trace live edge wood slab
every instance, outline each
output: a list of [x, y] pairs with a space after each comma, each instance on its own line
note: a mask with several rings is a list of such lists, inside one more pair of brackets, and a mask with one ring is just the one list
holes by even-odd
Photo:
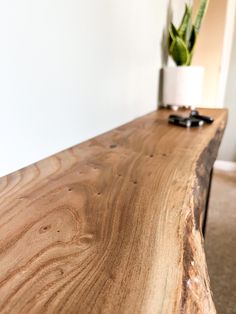
[[171, 111], [159, 110], [118, 128], [0, 179], [0, 313], [146, 313], [216, 313], [210, 289], [204, 250], [204, 243], [201, 228], [201, 216], [204, 209], [210, 171], [213, 165], [227, 119], [227, 111], [220, 110], [199, 110], [203, 114], [212, 115], [216, 121], [211, 125], [196, 129], [187, 129], [167, 124], [167, 118]]

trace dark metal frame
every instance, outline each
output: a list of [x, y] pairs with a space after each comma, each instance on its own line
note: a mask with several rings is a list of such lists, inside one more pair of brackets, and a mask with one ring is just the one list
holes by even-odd
[[212, 167], [209, 178], [209, 183], [207, 192], [206, 203], [205, 207], [203, 220], [202, 231], [204, 238], [206, 235], [206, 229], [208, 216], [209, 204], [210, 196], [211, 192], [212, 180], [213, 173], [213, 169]]

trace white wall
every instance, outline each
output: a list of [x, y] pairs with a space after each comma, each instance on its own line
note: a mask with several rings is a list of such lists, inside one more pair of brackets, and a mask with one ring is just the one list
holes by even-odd
[[[166, 23], [168, 0], [18, 0], [1, 1], [0, 18], [0, 139], [1, 146], [0, 159], [0, 176], [4, 175], [117, 126], [155, 109], [157, 105], [158, 73], [161, 63], [161, 46], [163, 30]], [[175, 1], [176, 14], [182, 11], [184, 0]]]
[[226, 87], [225, 106], [229, 111], [228, 123], [226, 129], [222, 144], [220, 150], [219, 154], [218, 159], [228, 161], [236, 162], [236, 89], [235, 85], [236, 79], [236, 22], [234, 28], [234, 37], [232, 50], [230, 63], [228, 79]]
[[[232, 44], [234, 22], [235, 16], [236, 0], [222, 0], [212, 1], [209, 2], [208, 10], [198, 37], [197, 44], [193, 59], [193, 65], [202, 65], [205, 69], [205, 75], [202, 107], [217, 107], [222, 108], [224, 105], [224, 99], [229, 63], [230, 55]], [[196, 15], [201, 0], [194, 0], [194, 10]]]
[[[196, 48], [193, 59], [193, 65], [200, 65], [204, 66], [205, 70], [205, 75], [204, 82], [202, 107], [219, 107], [219, 96], [218, 98], [219, 82], [221, 77], [222, 69], [221, 65], [222, 63], [223, 46], [224, 38], [226, 31], [226, 17], [228, 0], [221, 0], [215, 1], [210, 0], [206, 16], [202, 25], [197, 42]], [[194, 3], [195, 15], [199, 7], [201, 0], [195, 0]], [[227, 41], [230, 42], [230, 39]]]

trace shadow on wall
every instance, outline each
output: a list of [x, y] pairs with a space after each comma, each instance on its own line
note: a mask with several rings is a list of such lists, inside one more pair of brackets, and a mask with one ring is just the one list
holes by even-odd
[[158, 90], [157, 99], [158, 107], [161, 107], [162, 103], [163, 81], [163, 67], [167, 65], [168, 63], [168, 46], [167, 41], [168, 31], [168, 27], [171, 22], [173, 19], [173, 10], [171, 2], [171, 0], [169, 0], [168, 5], [167, 13], [166, 18], [166, 25], [163, 30], [162, 40], [160, 45], [161, 55], [162, 67], [159, 71], [158, 76], [159, 80], [158, 81], [158, 87], [157, 92]]

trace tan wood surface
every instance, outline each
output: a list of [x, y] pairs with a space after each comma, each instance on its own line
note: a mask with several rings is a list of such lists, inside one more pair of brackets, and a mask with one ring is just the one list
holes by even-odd
[[212, 125], [196, 129], [187, 129], [167, 124], [167, 116], [172, 112], [164, 110], [152, 113], [98, 137], [74, 147], [0, 179], [0, 313], [168, 313], [215, 313], [210, 290], [200, 225], [209, 178], [209, 173], [215, 159], [227, 117], [226, 110], [205, 110], [201, 113], [212, 115], [216, 119]]

